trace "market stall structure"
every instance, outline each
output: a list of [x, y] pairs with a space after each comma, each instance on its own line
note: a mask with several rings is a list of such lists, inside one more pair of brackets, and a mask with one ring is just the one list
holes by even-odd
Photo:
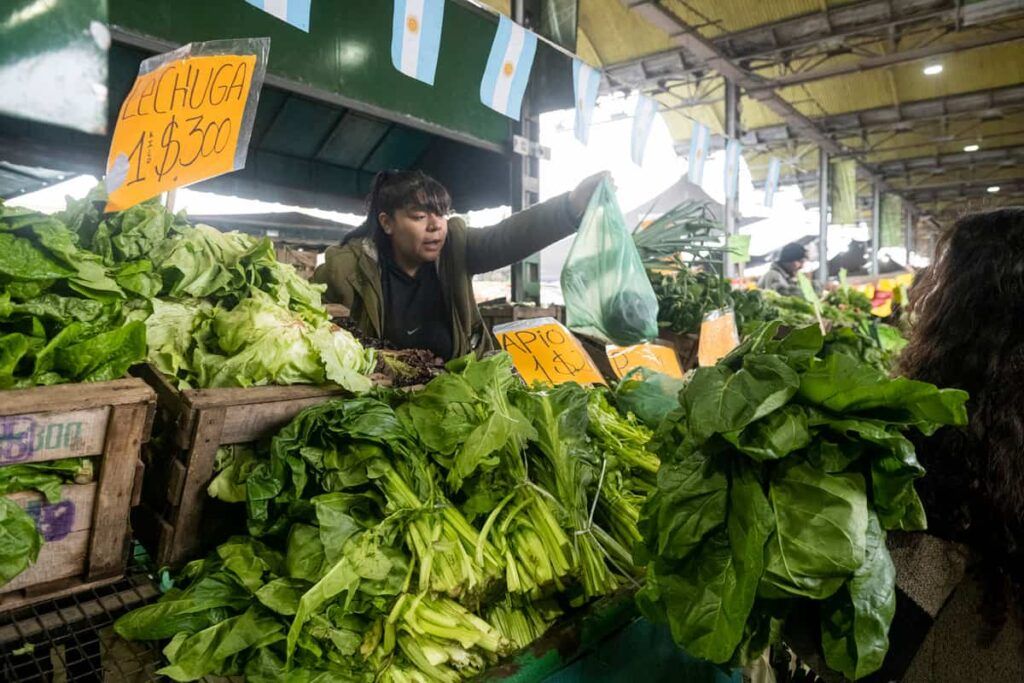
[[[489, 49], [495, 15], [472, 2], [447, 2], [446, 30], [459, 37], [461, 51], [442, 50], [437, 80], [440, 91], [406, 78], [392, 69], [387, 49], [392, 8], [387, 2], [339, 8], [313, 2], [309, 32], [287, 25], [252, 7], [195, 2], [58, 2], [42, 12], [32, 3], [17, 3], [6, 24], [0, 59], [34, 67], [6, 72], [17, 98], [4, 99], [0, 141], [0, 196], [12, 196], [76, 173], [103, 174], [111, 121], [143, 58], [190, 41], [257, 35], [270, 35], [273, 46], [245, 169], [202, 183], [210, 191], [357, 213], [373, 173], [390, 168], [420, 168], [439, 178], [467, 208], [505, 203], [521, 209], [537, 198], [537, 115], [573, 105], [569, 51], [602, 68], [604, 91], [637, 90], [656, 99], [684, 154], [697, 124], [725, 136], [712, 143], [745, 148], [757, 181], [772, 185], [793, 180], [806, 189], [807, 205], [819, 205], [821, 250], [826, 253], [830, 223], [871, 222], [871, 270], [877, 275], [880, 249], [901, 245], [907, 255], [926, 252], [935, 229], [961, 209], [994, 206], [1019, 200], [1020, 72], [993, 64], [1020, 66], [1023, 17], [1019, 4], [1002, 0], [826, 3], [780, 2], [753, 11], [693, 0], [686, 3], [638, 1], [488, 3], [544, 35], [524, 116], [514, 123], [477, 102], [478, 70]], [[157, 394], [183, 420], [174, 436], [190, 456], [149, 487], [181, 509], [180, 492], [201, 493], [211, 474], [218, 448], [270, 433], [316, 399], [303, 388], [288, 408], [272, 407], [266, 424], [246, 423], [249, 400], [223, 402], [162, 387]], [[175, 565], [188, 558], [200, 527], [196, 519], [169, 533], [174, 540], [162, 560]], [[272, 228], [285, 243], [317, 240], [309, 231], [337, 234], [334, 227], [280, 222]], [[513, 296], [521, 301], [535, 295], [535, 262], [514, 269]], [[742, 221], [734, 192], [724, 206], [724, 232], [734, 235]], [[830, 314], [845, 317], [853, 295], [843, 287]], [[65, 97], [55, 97], [48, 80], [58, 71], [64, 79]], [[109, 595], [102, 595], [84, 613], [109, 610]], [[814, 320], [825, 330], [819, 305], [796, 318]], [[823, 338], [826, 352], [851, 341], [840, 336]], [[237, 440], [222, 440], [231, 411]], [[465, 102], [438, 96], [438, 92], [465, 93]], [[703, 656], [726, 661], [731, 648]], [[884, 369], [889, 358], [867, 361]], [[798, 353], [790, 361], [804, 373]]]

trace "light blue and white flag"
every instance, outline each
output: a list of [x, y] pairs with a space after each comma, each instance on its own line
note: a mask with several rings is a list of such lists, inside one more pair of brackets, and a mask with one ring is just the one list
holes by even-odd
[[690, 151], [688, 161], [688, 175], [690, 182], [700, 186], [703, 179], [704, 165], [710, 150], [711, 135], [708, 127], [700, 123], [695, 122], [692, 129]]
[[588, 143], [590, 127], [601, 78], [600, 72], [578, 59], [573, 59], [573, 78], [575, 98], [575, 136], [584, 146]]
[[646, 147], [654, 117], [658, 110], [658, 105], [655, 99], [639, 94], [633, 120], [631, 150], [632, 161], [639, 166], [642, 164]]
[[442, 30], [445, 0], [395, 0], [394, 5], [392, 49], [392, 62], [396, 69], [408, 76], [433, 86], [437, 66]]
[[287, 23], [308, 33], [310, 24], [310, 12], [311, 0], [246, 0], [247, 3], [264, 11]]
[[781, 165], [780, 159], [773, 157], [770, 159], [764, 187], [764, 207], [773, 207], [774, 195], [778, 187], [780, 177]]
[[505, 16], [501, 16], [481, 84], [480, 91], [481, 101], [487, 106], [515, 120], [520, 120], [521, 108], [537, 47], [537, 36]]
[[740, 161], [742, 146], [739, 140], [729, 139], [726, 146], [726, 157], [724, 171], [724, 186], [726, 198], [735, 199], [737, 194], [738, 188]]

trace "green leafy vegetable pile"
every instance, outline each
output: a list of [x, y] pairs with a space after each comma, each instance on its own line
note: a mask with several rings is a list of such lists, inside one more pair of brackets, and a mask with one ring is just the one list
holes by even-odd
[[824, 347], [831, 352], [838, 352], [850, 355], [885, 372], [890, 371], [907, 342], [898, 328], [881, 322], [871, 313], [871, 302], [864, 294], [853, 289], [845, 284], [845, 278], [841, 278], [842, 285], [819, 301], [782, 296], [769, 291], [762, 294], [778, 314], [776, 318], [783, 326], [794, 328], [817, 323], [816, 305], [827, 330]]
[[828, 665], [855, 680], [879, 668], [888, 648], [888, 629], [895, 607], [894, 569], [885, 544], [886, 530], [924, 530], [927, 521], [913, 481], [925, 474], [905, 433], [913, 429], [928, 435], [941, 425], [964, 425], [966, 393], [901, 378], [892, 379], [848, 354], [823, 352], [824, 340], [817, 326], [799, 329], [778, 340], [776, 323], [751, 337], [715, 367], [698, 369], [680, 396], [680, 408], [660, 427], [652, 445], [663, 457], [656, 493], [648, 500], [639, 523], [644, 540], [638, 559], [647, 565], [647, 582], [637, 599], [647, 617], [668, 623], [676, 641], [691, 654], [718, 663], [742, 663], [758, 656], [777, 635], [788, 611], [812, 609], [820, 613], [822, 644]]
[[458, 681], [477, 674], [503, 654], [534, 641], [563, 610], [611, 592], [634, 580], [629, 548], [640, 538], [636, 524], [644, 496], [653, 489], [659, 461], [644, 448], [652, 432], [613, 409], [605, 394], [568, 384], [548, 391], [526, 390], [513, 373], [510, 356], [498, 354], [480, 362], [469, 358], [451, 362], [448, 371], [414, 394], [334, 401], [305, 410], [273, 439], [268, 450], [240, 447], [221, 451], [209, 493], [227, 501], [245, 503], [249, 536], [232, 538], [208, 558], [188, 565], [173, 589], [158, 602], [121, 617], [115, 630], [128, 639], [171, 639], [163, 651], [169, 663], [160, 673], [181, 681], [212, 675], [244, 674], [248, 680]]
[[353, 391], [368, 391], [375, 360], [348, 332], [332, 326], [321, 302], [322, 286], [311, 284], [298, 275], [292, 266], [277, 261], [271, 241], [233, 232], [224, 233], [205, 225], [189, 225], [182, 215], [171, 214], [155, 199], [114, 214], [102, 215], [104, 196], [99, 187], [84, 200], [70, 203], [62, 218], [80, 234], [120, 286], [135, 296], [132, 318], [145, 323], [150, 361], [181, 388], [334, 382]]
[[16, 464], [0, 467], [0, 587], [21, 573], [36, 561], [44, 539], [37, 529], [36, 520], [6, 495], [26, 491], [37, 491], [43, 494], [48, 503], [58, 503], [61, 498], [61, 486], [68, 483], [88, 484], [93, 478], [94, 473], [92, 460], [85, 458], [71, 458], [54, 461]]
[[679, 334], [694, 334], [699, 332], [702, 321], [707, 313], [724, 308], [733, 308], [737, 326], [741, 333], [749, 332], [764, 322], [776, 319], [778, 311], [762, 297], [762, 292], [755, 290], [734, 290], [729, 281], [710, 271], [694, 271], [684, 267], [671, 273], [648, 272], [659, 303], [659, 325]]
[[0, 202], [0, 390], [72, 382], [102, 381], [120, 378], [131, 365], [144, 359], [146, 351], [145, 325], [127, 320], [125, 304], [129, 295], [109, 276], [100, 258], [79, 246], [78, 235], [57, 218], [16, 207], [9, 207]]

